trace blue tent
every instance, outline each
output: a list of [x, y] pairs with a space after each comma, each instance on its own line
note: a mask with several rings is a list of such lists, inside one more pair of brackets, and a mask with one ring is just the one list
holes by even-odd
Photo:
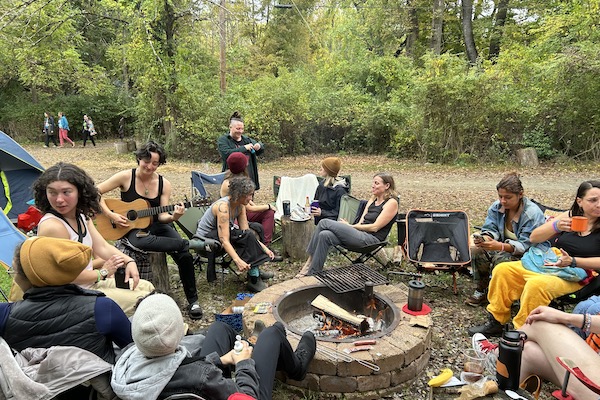
[[0, 131], [0, 205], [9, 219], [16, 221], [18, 214], [25, 212], [28, 207], [27, 202], [32, 199], [33, 194], [31, 188], [32, 184], [42, 173], [44, 169], [40, 163], [36, 160], [24, 149], [4, 132]]
[[10, 267], [12, 264], [13, 253], [16, 246], [27, 238], [23, 233], [14, 226], [2, 212], [0, 212], [0, 243], [3, 243], [0, 247], [0, 263], [4, 263], [6, 267]]

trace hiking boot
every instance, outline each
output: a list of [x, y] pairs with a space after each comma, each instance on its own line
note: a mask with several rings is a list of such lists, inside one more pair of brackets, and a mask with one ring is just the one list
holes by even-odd
[[203, 316], [203, 312], [197, 301], [195, 301], [189, 305], [188, 312], [190, 318], [194, 320], [197, 320], [202, 318]]
[[267, 288], [267, 286], [259, 276], [257, 279], [250, 279], [250, 276], [246, 285], [247, 289], [251, 291], [252, 292], [259, 292]]
[[316, 352], [316, 340], [314, 334], [309, 331], [305, 331], [294, 353], [295, 357], [299, 360], [299, 364], [294, 373], [289, 375], [290, 378], [297, 381], [301, 381], [305, 379], [307, 373], [308, 367], [314, 356]]
[[480, 292], [479, 290], [475, 290], [473, 294], [468, 298], [465, 300], [465, 304], [473, 306], [477, 306], [486, 304], [487, 302], [487, 297], [485, 292]]
[[503, 324], [499, 322], [494, 318], [492, 314], [489, 314], [488, 320], [485, 324], [469, 328], [468, 331], [469, 336], [475, 335], [476, 333], [480, 333], [484, 335], [493, 336], [501, 336], [503, 329]]
[[266, 280], [271, 279], [274, 277], [274, 273], [270, 271], [268, 271], [260, 270], [259, 275], [261, 279]]

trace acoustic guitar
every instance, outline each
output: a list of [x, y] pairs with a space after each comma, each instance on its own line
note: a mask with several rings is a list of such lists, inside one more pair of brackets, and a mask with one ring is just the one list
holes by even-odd
[[[143, 199], [137, 199], [131, 202], [126, 202], [116, 199], [105, 199], [106, 204], [110, 210], [126, 217], [128, 221], [128, 226], [124, 227], [117, 224], [103, 213], [97, 214], [95, 219], [96, 227], [100, 234], [107, 240], [118, 240], [124, 236], [133, 229], [144, 229], [150, 226], [153, 220], [153, 216], [166, 212], [172, 211], [176, 208], [176, 204], [163, 206], [151, 207], [148, 201]], [[196, 198], [191, 201], [183, 203], [184, 207], [194, 207], [207, 206], [212, 203], [210, 199], [206, 198]]]

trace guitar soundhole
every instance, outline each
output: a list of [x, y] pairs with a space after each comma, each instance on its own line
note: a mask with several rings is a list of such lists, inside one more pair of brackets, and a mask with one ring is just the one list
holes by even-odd
[[132, 221], [136, 220], [138, 216], [136, 211], [135, 210], [131, 210], [127, 212], [127, 219], [131, 221]]

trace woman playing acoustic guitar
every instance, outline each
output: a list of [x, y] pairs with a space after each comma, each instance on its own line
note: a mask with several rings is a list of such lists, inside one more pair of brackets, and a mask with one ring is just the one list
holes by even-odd
[[[134, 229], [127, 217], [111, 210], [102, 197], [101, 204], [103, 213], [116, 227], [127, 228], [122, 231], [127, 233], [124, 237], [136, 248], [146, 251], [152, 251], [165, 252], [171, 255], [178, 267], [180, 277], [189, 306], [188, 311], [191, 319], [202, 319], [202, 309], [198, 303], [198, 299], [193, 262], [193, 258], [188, 249], [198, 247], [203, 248], [204, 242], [183, 239], [171, 224], [182, 216], [185, 211], [183, 204], [174, 205], [173, 214], [163, 212], [153, 217], [152, 223], [145, 229]], [[170, 182], [155, 171], [159, 166], [166, 163], [167, 156], [165, 150], [155, 142], [150, 141], [136, 152], [138, 168], [122, 170], [98, 185], [98, 189], [102, 195], [119, 187], [121, 200], [125, 202], [133, 202], [139, 199], [144, 199], [152, 207], [163, 207], [168, 208], [172, 188]]]
[[[96, 228], [91, 218], [100, 210], [99, 200], [100, 196], [91, 177], [85, 171], [74, 165], [61, 162], [47, 169], [33, 185], [33, 189], [36, 206], [45, 214], [39, 222], [37, 235], [74, 240], [93, 248], [95, 260], [90, 262], [73, 283], [85, 288], [102, 291], [119, 305], [129, 317], [133, 314], [136, 302], [155, 289], [151, 282], [140, 280], [136, 262], [105, 241]], [[133, 282], [131, 290], [118, 289], [112, 275], [121, 267], [125, 268], [125, 283], [131, 278]]]

